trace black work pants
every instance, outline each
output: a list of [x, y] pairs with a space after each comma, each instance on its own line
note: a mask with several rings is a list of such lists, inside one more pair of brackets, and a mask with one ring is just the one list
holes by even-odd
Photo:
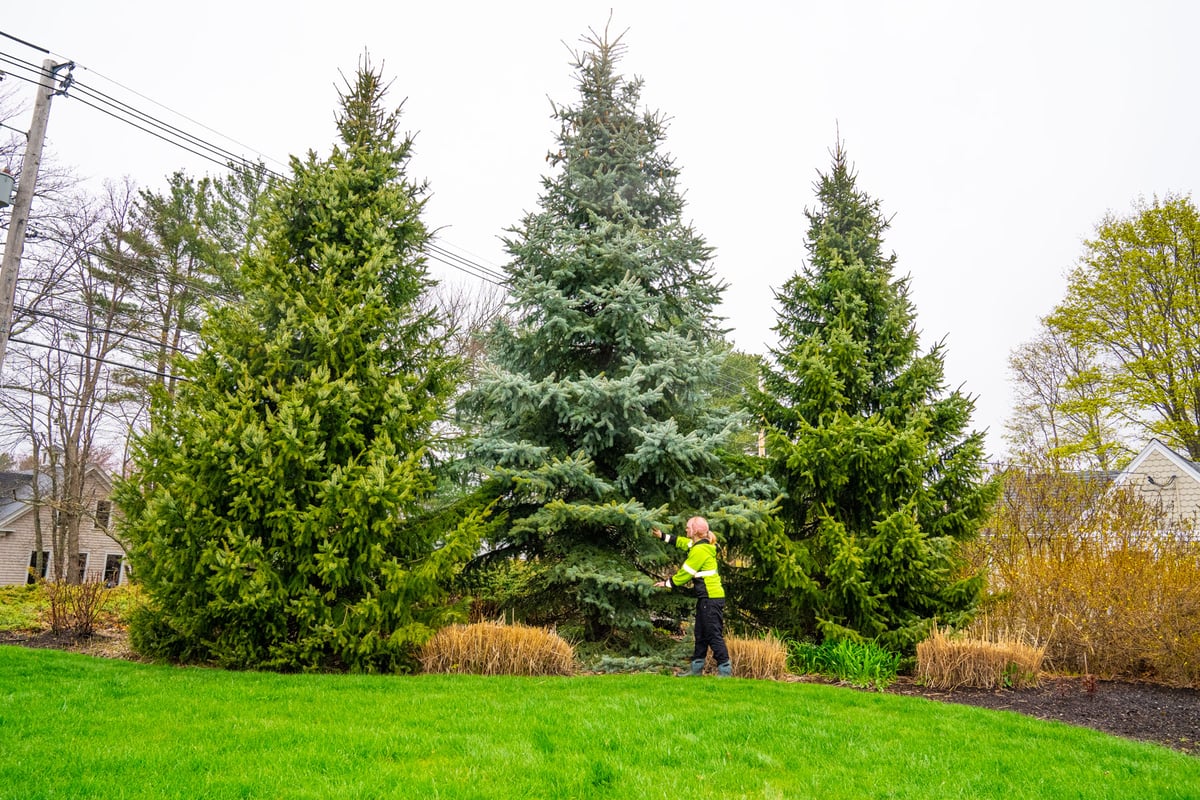
[[719, 665], [730, 660], [723, 636], [723, 619], [725, 599], [699, 598], [697, 604], [695, 627], [695, 645], [693, 660], [702, 660], [706, 658], [707, 651], [711, 648], [715, 662]]

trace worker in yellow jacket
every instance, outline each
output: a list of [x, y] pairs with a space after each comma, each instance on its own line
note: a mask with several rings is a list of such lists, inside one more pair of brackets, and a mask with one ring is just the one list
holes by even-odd
[[732, 676], [732, 667], [723, 636], [723, 622], [725, 595], [718, 572], [716, 538], [709, 528], [707, 520], [702, 517], [692, 517], [686, 524], [687, 538], [665, 534], [657, 528], [652, 533], [668, 544], [674, 542], [679, 549], [687, 551], [687, 558], [678, 572], [669, 579], [658, 582], [655, 586], [674, 590], [691, 582], [697, 599], [695, 627], [695, 642], [690, 675], [697, 676], [702, 674], [708, 650], [711, 649], [721, 678]]

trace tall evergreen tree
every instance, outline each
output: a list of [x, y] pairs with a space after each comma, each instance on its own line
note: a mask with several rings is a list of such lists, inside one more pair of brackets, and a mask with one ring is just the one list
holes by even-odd
[[889, 224], [876, 201], [858, 189], [856, 176], [839, 141], [830, 172], [819, 177], [816, 209], [808, 212], [808, 265], [777, 292], [779, 343], [755, 401], [756, 412], [768, 429], [767, 456], [771, 472], [787, 494], [781, 505], [784, 535], [760, 538], [750, 543], [766, 606], [774, 612], [776, 623], [804, 636], [877, 638], [900, 651], [914, 645], [934, 619], [954, 624], [972, 609], [980, 589], [979, 578], [963, 576], [955, 545], [975, 535], [997, 493], [997, 484], [985, 479], [983, 434], [967, 431], [974, 402], [960, 392], [945, 392], [942, 343], [921, 354], [907, 279], [894, 277], [895, 256], [883, 254], [883, 236]]
[[662, 115], [639, 109], [642, 82], [616, 72], [624, 46], [606, 34], [588, 36], [589, 51], [575, 56], [579, 102], [553, 109], [562, 129], [548, 160], [560, 169], [545, 178], [538, 210], [526, 216], [507, 241], [513, 324], [498, 329], [492, 340], [491, 364], [467, 399], [482, 425], [476, 453], [494, 469], [491, 484], [509, 520], [493, 554], [525, 556], [537, 576], [529, 600], [541, 615], [580, 619], [592, 640], [618, 633], [636, 647], [646, 646], [653, 581], [665, 555], [648, 534], [653, 525], [682, 526], [688, 516], [709, 512], [718, 533], [762, 523], [766, 505], [730, 494], [722, 450], [740, 423], [738, 415], [718, 411], [708, 400], [725, 350], [713, 311], [724, 289], [712, 274], [711, 249], [682, 217], [684, 203], [676, 185], [679, 173], [672, 159], [659, 150], [667, 129]]
[[421, 252], [428, 235], [420, 217], [423, 189], [404, 174], [412, 141], [398, 133], [399, 112], [385, 109], [382, 78], [366, 61], [345, 89], [337, 121], [341, 142], [327, 159], [292, 159], [292, 180], [277, 187], [263, 224], [263, 246], [244, 264], [241, 301], [217, 309], [204, 323], [201, 355], [180, 365], [183, 382], [173, 399], [161, 391], [155, 404], [152, 429], [138, 441], [136, 474], [118, 488], [134, 567], [151, 601], [134, 630], [135, 642], [156, 655], [249, 668], [391, 670], [403, 668], [417, 645], [454, 612], [443, 588], [478, 545], [475, 516], [443, 531], [425, 523], [434, 482], [429, 467], [433, 424], [442, 414], [454, 386], [455, 364], [443, 355], [435, 321], [415, 309], [429, 282]]

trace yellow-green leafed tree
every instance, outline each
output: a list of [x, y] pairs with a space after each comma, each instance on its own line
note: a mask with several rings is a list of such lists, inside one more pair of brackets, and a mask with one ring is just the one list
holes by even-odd
[[1094, 352], [1099, 360], [1099, 378], [1090, 394], [1092, 404], [1117, 410], [1124, 419], [1144, 431], [1146, 438], [1158, 438], [1169, 446], [1188, 451], [1190, 459], [1200, 459], [1200, 225], [1200, 215], [1189, 196], [1167, 195], [1163, 200], [1138, 201], [1129, 216], [1108, 215], [1097, 228], [1095, 238], [1087, 241], [1080, 262], [1070, 275], [1067, 296], [1046, 321], [1051, 329], [1063, 333], [1073, 346]]

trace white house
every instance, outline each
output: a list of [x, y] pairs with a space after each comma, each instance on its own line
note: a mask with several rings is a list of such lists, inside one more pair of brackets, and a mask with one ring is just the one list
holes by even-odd
[[1145, 500], [1162, 509], [1165, 515], [1164, 523], [1178, 530], [1200, 530], [1200, 465], [1186, 458], [1155, 439], [1149, 442], [1113, 481], [1113, 487], [1126, 487]]
[[[34, 544], [33, 472], [29, 471], [0, 472], [0, 585], [24, 584], [33, 580], [31, 569], [36, 562]], [[80, 522], [79, 534], [81, 574], [89, 578], [102, 578], [109, 586], [125, 582], [125, 550], [111, 534], [113, 509], [110, 497], [112, 486], [110, 480], [101, 469], [92, 468], [86, 473], [84, 495], [86, 512]], [[43, 577], [52, 577], [53, 554], [50, 533], [50, 508], [42, 507], [43, 548]], [[42, 497], [50, 494], [50, 476], [42, 472], [39, 476]]]

